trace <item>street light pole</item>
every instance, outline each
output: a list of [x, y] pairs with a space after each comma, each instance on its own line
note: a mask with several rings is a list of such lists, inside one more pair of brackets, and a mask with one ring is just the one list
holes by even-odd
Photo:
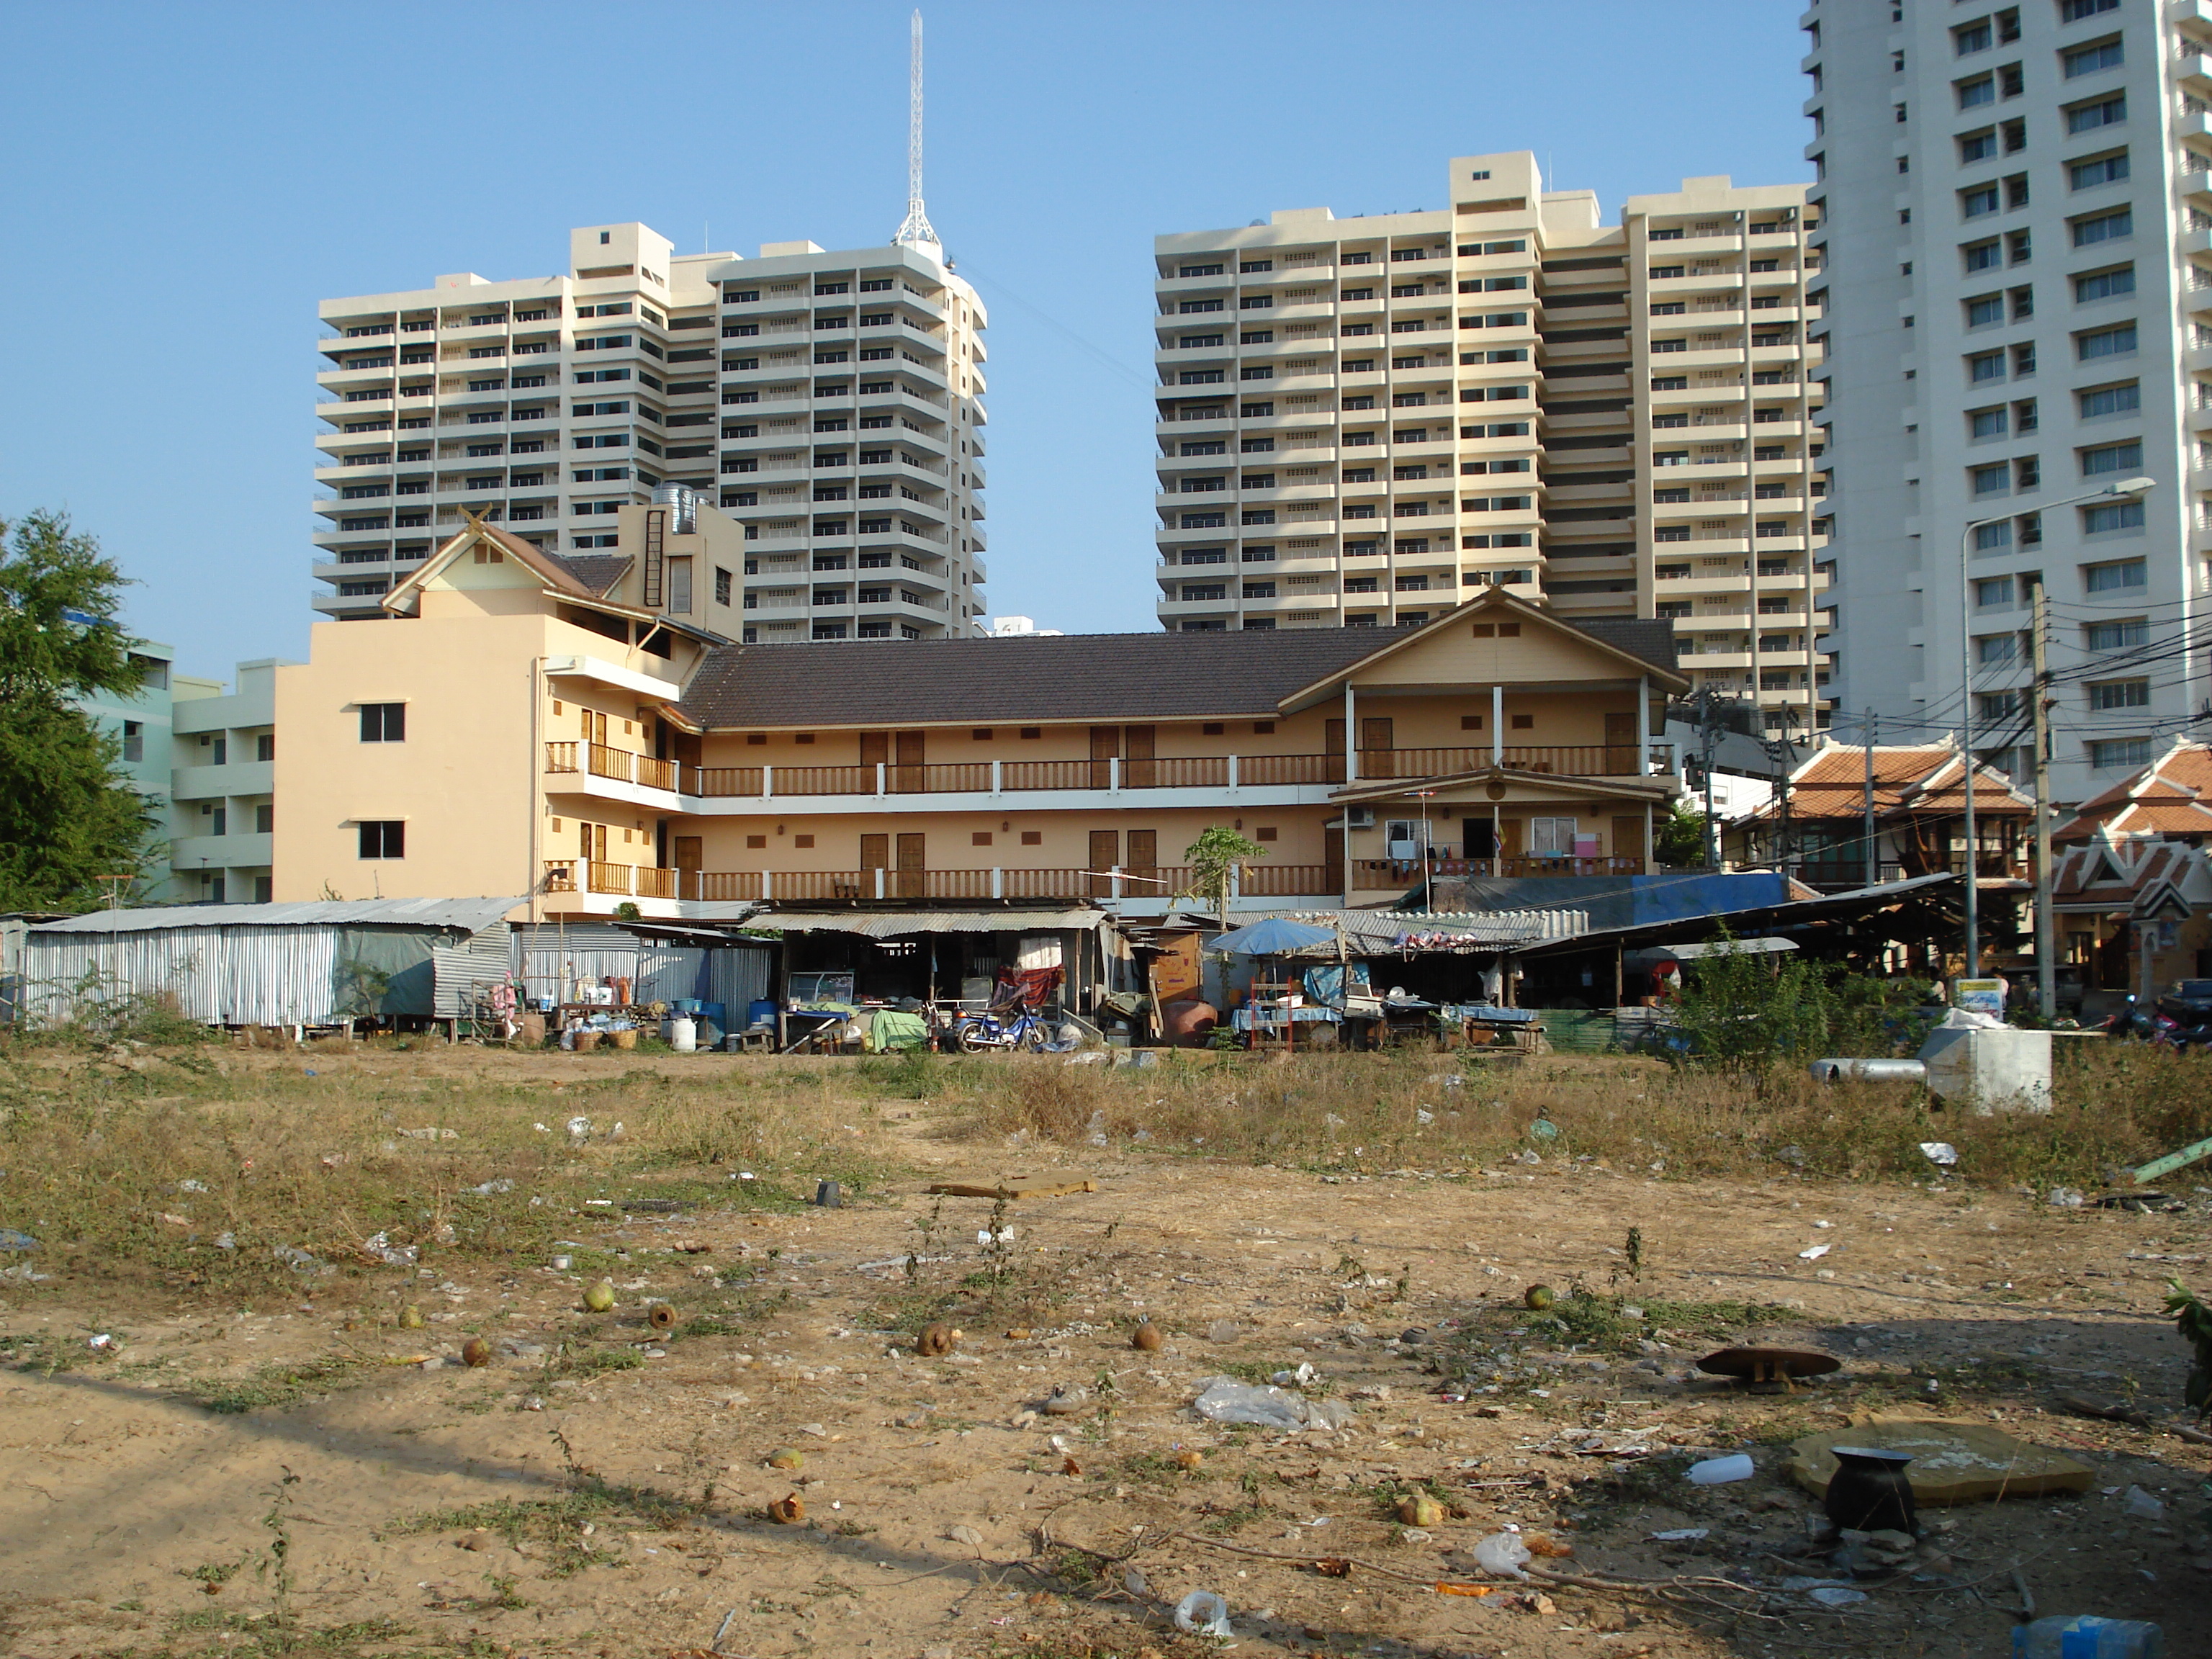
[[[1977, 780], [1973, 748], [1973, 714], [1971, 558], [1973, 535], [1980, 528], [2007, 521], [2014, 515], [2008, 514], [1967, 521], [1961, 532], [1960, 574], [1962, 707], [1960, 721], [1965, 857], [1964, 975], [1969, 979], [1979, 977], [1978, 830], [1975, 798]], [[2155, 480], [2144, 476], [2123, 479], [2104, 489], [2061, 499], [2038, 510], [2046, 512], [2085, 502], [2137, 498], [2155, 487]]]

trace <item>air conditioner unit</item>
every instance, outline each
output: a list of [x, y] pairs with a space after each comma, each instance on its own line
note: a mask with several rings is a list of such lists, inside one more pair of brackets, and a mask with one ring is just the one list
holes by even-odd
[[1350, 829], [1372, 829], [1376, 821], [1374, 809], [1367, 807], [1348, 807], [1345, 814], [1345, 826]]

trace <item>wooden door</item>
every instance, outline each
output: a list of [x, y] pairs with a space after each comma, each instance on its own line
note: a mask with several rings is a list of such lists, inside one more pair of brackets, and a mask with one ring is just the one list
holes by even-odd
[[[1127, 835], [1127, 856], [1124, 867], [1132, 872], [1146, 877], [1158, 878], [1158, 831], [1151, 830], [1131, 830]], [[1132, 896], [1141, 897], [1159, 896], [1165, 889], [1148, 882], [1136, 884], [1131, 890]]]
[[1085, 890], [1091, 896], [1110, 896], [1112, 892], [1110, 872], [1120, 861], [1118, 832], [1114, 830], [1093, 830], [1089, 833], [1086, 869], [1090, 872]]
[[1125, 787], [1151, 787], [1158, 781], [1155, 756], [1156, 727], [1150, 725], [1132, 725], [1124, 729], [1123, 784]]
[[1346, 770], [1343, 758], [1346, 753], [1346, 727], [1343, 719], [1328, 719], [1324, 725], [1325, 780], [1331, 782], [1346, 781]]
[[1395, 764], [1395, 722], [1390, 717], [1362, 717], [1360, 724], [1361, 752], [1359, 769], [1362, 778], [1392, 778], [1398, 775]]
[[926, 836], [921, 832], [900, 832], [896, 837], [896, 896], [902, 898], [919, 898], [926, 896]]
[[1092, 726], [1090, 729], [1091, 776], [1089, 787], [1103, 789], [1110, 787], [1112, 770], [1109, 762], [1121, 755], [1121, 728], [1114, 726]]
[[862, 834], [860, 838], [860, 866], [864, 872], [890, 868], [890, 836], [886, 834]]
[[673, 866], [678, 872], [677, 882], [678, 897], [702, 898], [703, 884], [700, 874], [703, 870], [703, 838], [696, 836], [677, 836], [672, 837]]
[[1323, 877], [1322, 888], [1324, 891], [1334, 890], [1345, 877], [1344, 861], [1346, 854], [1345, 830], [1340, 826], [1328, 826], [1324, 829], [1324, 860], [1326, 866]]
[[1526, 820], [1506, 818], [1498, 821], [1498, 834], [1502, 844], [1498, 854], [1501, 859], [1518, 859], [1524, 852]]
[[583, 826], [584, 848], [586, 857], [600, 862], [606, 862], [608, 826], [586, 824]]
[[1644, 823], [1642, 816], [1617, 815], [1613, 817], [1610, 854], [1616, 858], [1632, 858], [1641, 860], [1646, 856], [1647, 850], [1644, 843]]
[[899, 731], [894, 734], [895, 764], [888, 780], [890, 788], [894, 791], [915, 792], [926, 788], [926, 732], [917, 730]]
[[[870, 768], [888, 763], [889, 758], [889, 734], [882, 732], [864, 732], [859, 734], [859, 762], [861, 766]], [[867, 781], [867, 787], [872, 791], [873, 781], [872, 777]]]
[[1636, 776], [1641, 770], [1637, 757], [1638, 722], [1634, 713], [1607, 713], [1605, 717], [1606, 752], [1602, 775], [1608, 776]]

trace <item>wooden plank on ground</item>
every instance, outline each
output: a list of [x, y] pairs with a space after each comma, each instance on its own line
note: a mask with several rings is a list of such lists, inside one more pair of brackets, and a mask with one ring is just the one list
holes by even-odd
[[1035, 1187], [1020, 1187], [1011, 1184], [994, 1186], [954, 1182], [933, 1183], [927, 1190], [930, 1194], [1012, 1200], [1058, 1197], [1100, 1190], [1096, 1181], [1086, 1180]]

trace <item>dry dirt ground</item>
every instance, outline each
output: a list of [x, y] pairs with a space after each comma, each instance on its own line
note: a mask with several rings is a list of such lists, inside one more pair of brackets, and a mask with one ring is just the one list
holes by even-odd
[[[567, 1237], [614, 1257], [618, 1307], [601, 1317], [580, 1310], [585, 1279], [533, 1259], [459, 1278], [306, 1280], [313, 1299], [240, 1307], [88, 1305], [64, 1280], [0, 1304], [0, 1654], [26, 1656], [207, 1653], [979, 1656], [1199, 1652], [1165, 1615], [1192, 1589], [1226, 1597], [1239, 1650], [1515, 1656], [2006, 1654], [2023, 1584], [2039, 1612], [2159, 1620], [2172, 1656], [2212, 1654], [2211, 1452], [2165, 1431], [2066, 1415], [2060, 1392], [2135, 1401], [2161, 1421], [2179, 1405], [2185, 1351], [2158, 1312], [2168, 1274], [2202, 1279], [2212, 1215], [2053, 1211], [2021, 1194], [1791, 1181], [1686, 1184], [1549, 1164], [1345, 1179], [1121, 1147], [1049, 1150], [962, 1142], [920, 1101], [894, 1108], [890, 1133], [911, 1176], [840, 1209], [642, 1215], [580, 1209]], [[1818, 1507], [1779, 1473], [1788, 1441], [1868, 1410], [1991, 1421], [2095, 1467], [2088, 1494], [1935, 1510], [1920, 1554], [1834, 1613], [1784, 1581], [1832, 1575], [1806, 1524]], [[1188, 1407], [1201, 1378], [1304, 1364], [1349, 1424], [1291, 1433], [1197, 1422]], [[1721, 1336], [1752, 1333], [1842, 1355], [1844, 1371], [1787, 1395], [1750, 1395], [1688, 1370]], [[1665, 1590], [1506, 1583], [1475, 1596], [1474, 1542], [1509, 1522], [1572, 1547], [1537, 1565], [1576, 1577], [1674, 1580]], [[1534, 1281], [1658, 1310], [1613, 1346], [1576, 1345], [1520, 1310]], [[183, 1384], [348, 1360], [321, 1395], [240, 1413], [212, 1413]], [[986, 1248], [988, 1201], [925, 1196], [931, 1180], [1095, 1179], [1099, 1190], [1010, 1206], [1011, 1238]], [[734, 1268], [752, 1316], [726, 1334], [659, 1337], [646, 1321], [655, 1297], [685, 1310]], [[1681, 1479], [1687, 1452], [1741, 1448], [1758, 1464], [1750, 1481], [1700, 1490]], [[914, 1321], [943, 1306], [965, 1333], [948, 1358], [912, 1352]], [[1442, 1522], [1409, 1534], [1390, 1506], [1417, 1487], [1451, 1506]], [[106, 1333], [120, 1346], [67, 1370], [28, 1364]], [[583, 1334], [629, 1370], [554, 1364]], [[1083, 1393], [1066, 1415], [1032, 1415], [1057, 1384]], [[458, 1360], [472, 1330], [496, 1350], [482, 1370]], [[1157, 1353], [1130, 1346], [1139, 1316], [1168, 1334]], [[779, 1525], [763, 1507], [793, 1494], [806, 1518]], [[400, 1329], [390, 1314], [410, 1294], [428, 1323]], [[2158, 1515], [2126, 1512], [2131, 1486], [2160, 1501]]]

